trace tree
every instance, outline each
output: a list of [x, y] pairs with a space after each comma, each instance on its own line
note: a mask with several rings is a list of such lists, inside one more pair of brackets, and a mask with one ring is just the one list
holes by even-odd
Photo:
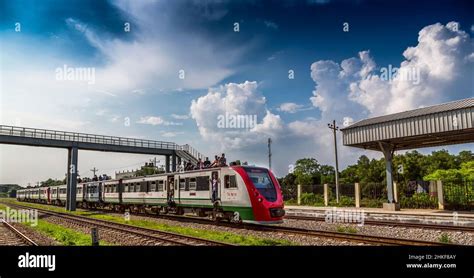
[[459, 152], [455, 159], [457, 163], [459, 163], [460, 166], [462, 163], [474, 161], [474, 155], [472, 151], [468, 150], [469, 151], [463, 151]]
[[296, 164], [294, 170], [294, 174], [296, 177], [296, 182], [299, 184], [303, 185], [312, 184], [314, 180], [314, 178], [321, 174], [319, 173], [320, 167], [320, 165], [316, 159], [312, 158], [304, 158], [296, 161]]
[[451, 155], [450, 155], [448, 151], [443, 149], [444, 150], [437, 151], [433, 151], [431, 155], [429, 157], [428, 155], [428, 160], [429, 164], [427, 169], [428, 173], [431, 173], [439, 169], [443, 169], [445, 170], [458, 168], [459, 164], [456, 163], [455, 156]]

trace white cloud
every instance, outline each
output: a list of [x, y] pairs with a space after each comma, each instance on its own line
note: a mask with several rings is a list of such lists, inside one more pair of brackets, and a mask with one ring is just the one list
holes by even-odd
[[171, 115], [174, 119], [183, 120], [189, 119], [189, 115], [183, 115], [173, 114]]
[[410, 76], [406, 75], [406, 78], [398, 78], [391, 80], [386, 80], [380, 75], [371, 72], [367, 77], [356, 80], [349, 87], [350, 99], [366, 107], [371, 115], [377, 115], [397, 112], [435, 104], [454, 99], [461, 99], [473, 96], [473, 87], [474, 61], [469, 57], [474, 57], [473, 42], [468, 33], [457, 28], [459, 23], [451, 22], [445, 25], [438, 23], [424, 27], [419, 33], [417, 46], [407, 48], [403, 54], [405, 59], [399, 66], [399, 72], [406, 73], [414, 73]]
[[162, 132], [161, 135], [162, 137], [171, 138], [175, 137], [179, 135], [184, 134], [184, 132]]
[[290, 102], [285, 102], [287, 103], [282, 103], [278, 109], [280, 111], [290, 113], [295, 113], [301, 110], [304, 106], [305, 105], [302, 105]]
[[143, 117], [142, 117], [136, 122], [142, 124], [154, 125], [152, 126], [161, 125], [167, 126], [174, 125], [182, 125], [182, 123], [172, 122], [164, 120], [162, 117], [156, 116], [145, 116]]
[[[216, 89], [210, 89], [206, 95], [200, 97], [192, 102], [190, 109], [191, 116], [196, 122], [200, 135], [206, 140], [218, 143], [222, 149], [230, 149], [244, 148], [255, 143], [264, 137], [274, 136], [280, 133], [283, 128], [283, 123], [280, 117], [271, 113], [266, 108], [266, 98], [257, 90], [258, 86], [257, 82], [251, 82], [247, 81], [243, 83], [228, 83]], [[218, 127], [218, 117], [227, 113], [232, 115], [257, 116], [257, 122], [255, 126], [249, 129], [221, 128]]]

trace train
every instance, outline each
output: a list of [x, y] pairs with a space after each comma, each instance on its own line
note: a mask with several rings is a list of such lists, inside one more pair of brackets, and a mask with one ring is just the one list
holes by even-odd
[[[179, 172], [158, 174], [147, 176], [78, 183], [76, 189], [76, 207], [91, 209], [108, 209], [119, 212], [133, 212], [157, 214], [173, 214], [180, 215], [192, 213], [199, 217], [208, 217], [217, 221], [224, 220], [235, 223], [252, 223], [267, 224], [282, 223], [285, 214], [283, 197], [280, 185], [271, 170], [262, 167], [240, 165]], [[25, 202], [34, 202], [62, 206], [66, 205], [67, 185], [39, 187], [17, 190], [17, 200]]]

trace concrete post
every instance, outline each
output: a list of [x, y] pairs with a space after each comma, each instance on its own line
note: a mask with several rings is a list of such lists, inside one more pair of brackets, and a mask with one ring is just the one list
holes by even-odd
[[360, 208], [360, 184], [358, 183], [356, 183], [354, 184], [355, 188], [355, 204], [356, 208]]
[[300, 205], [301, 205], [301, 186], [299, 183], [297, 186], [297, 204]]
[[393, 183], [394, 199], [395, 203], [398, 203], [398, 191], [397, 186], [399, 185], [395, 182]]
[[329, 199], [328, 192], [328, 184], [324, 184], [324, 202], [325, 206], [328, 206]]
[[439, 181], [436, 181], [437, 186], [438, 200], [438, 207], [440, 210], [444, 210], [444, 195], [442, 181], [438, 180]]
[[78, 148], [76, 147], [72, 147], [68, 149], [68, 155], [67, 178], [67, 187], [66, 206], [66, 210], [71, 211], [76, 211], [76, 194], [77, 180], [77, 176]]

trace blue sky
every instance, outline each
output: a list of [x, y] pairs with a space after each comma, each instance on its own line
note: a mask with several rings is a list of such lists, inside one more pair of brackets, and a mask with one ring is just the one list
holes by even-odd
[[[286, 174], [289, 164], [304, 156], [312, 156], [324, 163], [333, 164], [329, 130], [321, 130], [329, 120], [336, 119], [341, 126], [345, 118], [355, 121], [363, 118], [405, 110], [473, 96], [473, 53], [474, 5], [472, 1], [179, 1], [0, 1], [0, 33], [2, 90], [0, 96], [0, 122], [7, 124], [174, 141], [181, 144], [189, 143], [209, 156], [225, 151], [231, 159], [239, 159], [262, 165], [266, 163], [266, 137], [274, 138], [275, 170], [279, 176]], [[12, 153], [32, 151], [23, 147], [2, 146], [0, 182], [19, 180], [25, 182], [48, 177], [62, 177], [62, 155], [40, 150], [37, 155], [55, 165], [54, 170], [39, 169], [26, 178], [14, 173], [15, 163], [4, 158]], [[95, 166], [111, 173], [116, 169], [150, 159], [142, 156], [119, 156], [111, 163], [109, 154], [91, 154], [84, 152], [82, 163], [85, 169]], [[221, 130], [215, 128], [216, 115], [228, 112], [258, 116], [258, 126], [250, 130]], [[422, 78], [420, 84], [397, 81], [384, 83], [377, 78], [381, 69], [390, 65], [400, 68], [401, 64], [419, 70]], [[95, 83], [55, 80], [55, 70], [66, 65], [74, 68], [86, 67], [95, 69]], [[362, 151], [340, 147], [342, 165], [354, 163]], [[469, 144], [449, 148], [454, 152], [473, 147]], [[184, 70], [186, 78], [178, 79], [178, 70]], [[131, 32], [124, 32], [124, 23], [130, 23]], [[342, 31], [344, 22], [349, 23], [349, 32]], [[295, 79], [288, 79], [288, 70], [293, 70]], [[239, 23], [239, 32], [234, 32], [234, 23]], [[16, 31], [17, 23], [21, 24], [20, 33]], [[379, 153], [368, 153], [377, 158]]]

